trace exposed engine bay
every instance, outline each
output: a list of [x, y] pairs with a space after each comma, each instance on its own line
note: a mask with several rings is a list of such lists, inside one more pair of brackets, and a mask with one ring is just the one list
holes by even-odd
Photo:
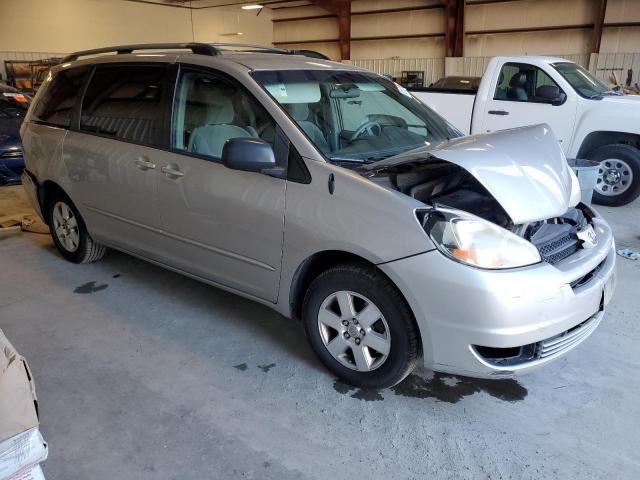
[[539, 221], [521, 224], [515, 224], [497, 200], [465, 169], [448, 161], [432, 159], [428, 162], [400, 164], [377, 172], [370, 180], [408, 195], [424, 203], [435, 207], [444, 206], [462, 210], [496, 224], [531, 242], [539, 251], [543, 261], [553, 264], [563, 260], [583, 247], [584, 241], [577, 234], [592, 225], [593, 215], [589, 208], [581, 204], [570, 208], [560, 216]]

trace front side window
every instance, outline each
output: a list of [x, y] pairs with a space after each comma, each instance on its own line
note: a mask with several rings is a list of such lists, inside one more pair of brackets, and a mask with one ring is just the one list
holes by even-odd
[[274, 145], [276, 130], [275, 122], [258, 101], [240, 86], [228, 79], [203, 72], [187, 70], [181, 73], [176, 89], [173, 112], [172, 133], [172, 146], [176, 149], [213, 158], [220, 160], [224, 143], [231, 138], [254, 138], [264, 140]]
[[296, 70], [260, 71], [252, 73], [255, 79], [293, 119], [316, 147], [330, 160], [350, 162], [366, 162], [375, 161], [419, 147], [442, 142], [462, 134], [412, 96], [409, 92], [383, 77], [365, 72], [344, 71]]
[[580, 95], [587, 98], [594, 98], [606, 94], [616, 94], [612, 90], [582, 67], [574, 63], [567, 62], [557, 63], [552, 65], [555, 69], [576, 91]]
[[41, 87], [45, 89], [39, 97], [34, 109], [32, 116], [33, 120], [47, 124], [64, 128], [70, 128], [72, 112], [77, 99], [81, 92], [84, 83], [85, 77], [90, 67], [85, 66], [58, 71], [50, 81]]
[[81, 131], [97, 133], [122, 140], [148, 145], [160, 145], [162, 125], [162, 99], [166, 67], [162, 65], [134, 65], [132, 66], [110, 66], [98, 67], [92, 76], [82, 103], [80, 127]]
[[541, 69], [530, 64], [510, 63], [505, 63], [501, 70], [495, 92], [494, 99], [525, 102], [540, 103], [548, 103], [552, 97], [560, 97], [561, 91], [556, 82], [545, 72]]

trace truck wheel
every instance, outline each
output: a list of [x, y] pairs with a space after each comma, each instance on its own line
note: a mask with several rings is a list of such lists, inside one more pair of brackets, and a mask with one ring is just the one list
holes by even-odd
[[600, 162], [599, 173], [593, 196], [594, 203], [609, 206], [620, 206], [630, 203], [640, 195], [640, 150], [632, 146], [623, 144], [601, 146], [588, 155], [588, 159]]
[[399, 291], [382, 273], [371, 267], [355, 264], [347, 264], [331, 268], [318, 276], [312, 283], [305, 297], [303, 307], [303, 318], [306, 334], [313, 350], [324, 365], [345, 382], [361, 388], [383, 388], [392, 386], [403, 380], [416, 366], [420, 353], [420, 348], [417, 325], [409, 308]]
[[83, 220], [75, 206], [64, 194], [56, 194], [48, 203], [47, 218], [50, 231], [55, 245], [62, 256], [73, 263], [87, 263], [101, 259], [107, 249], [92, 239], [87, 230]]

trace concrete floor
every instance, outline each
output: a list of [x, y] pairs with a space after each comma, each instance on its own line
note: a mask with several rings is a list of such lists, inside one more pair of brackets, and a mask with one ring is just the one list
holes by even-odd
[[[54, 480], [143, 479], [327, 479], [492, 478], [632, 479], [640, 477], [639, 435], [640, 427], [640, 297], [638, 293], [640, 262], [618, 258], [619, 286], [604, 321], [593, 336], [562, 360], [517, 381], [479, 381], [419, 371], [398, 387], [378, 392], [362, 391], [340, 384], [319, 365], [308, 348], [301, 327], [256, 304], [116, 252], [110, 252], [102, 262], [79, 266], [68, 263], [56, 254], [49, 236], [23, 232], [0, 240], [0, 327], [28, 360], [34, 374], [41, 407], [41, 429], [50, 446], [50, 457], [44, 466], [47, 477]], [[600, 210], [612, 221], [619, 245], [640, 248], [639, 201], [628, 207]], [[0, 187], [0, 213], [23, 208], [19, 187]]]

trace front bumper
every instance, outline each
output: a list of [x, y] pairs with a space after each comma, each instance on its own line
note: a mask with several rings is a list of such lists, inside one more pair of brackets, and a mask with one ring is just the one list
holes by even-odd
[[[615, 249], [610, 227], [599, 217], [594, 220], [599, 244], [594, 248], [581, 250], [553, 266], [546, 263], [510, 270], [483, 270], [460, 264], [435, 251], [380, 265], [381, 269], [398, 285], [412, 308], [420, 329], [426, 367], [437, 371], [484, 378], [516, 375], [541, 366], [562, 356], [586, 339], [595, 329], [603, 317], [603, 309], [609, 302], [615, 287]], [[519, 348], [528, 355], [505, 361], [488, 358], [483, 352], [499, 349]]]

